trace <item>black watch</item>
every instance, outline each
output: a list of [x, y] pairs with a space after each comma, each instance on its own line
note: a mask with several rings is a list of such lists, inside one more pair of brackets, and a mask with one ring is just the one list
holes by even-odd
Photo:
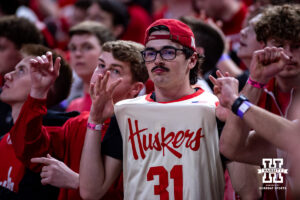
[[232, 105], [231, 109], [234, 114], [237, 114], [239, 108], [243, 102], [248, 101], [249, 101], [247, 97], [243, 95], [240, 95], [234, 102]]

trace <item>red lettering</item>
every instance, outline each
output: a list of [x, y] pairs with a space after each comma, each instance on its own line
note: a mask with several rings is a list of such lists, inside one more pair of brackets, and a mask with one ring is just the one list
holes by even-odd
[[190, 149], [194, 151], [197, 151], [199, 149], [200, 145], [200, 141], [201, 137], [204, 137], [204, 135], [201, 135], [202, 128], [200, 128], [196, 133], [196, 137], [195, 135], [194, 139], [192, 139], [189, 145]]
[[128, 117], [128, 121], [129, 127], [130, 135], [128, 140], [131, 141], [131, 144], [133, 152], [134, 159], [137, 160], [138, 158], [137, 151], [135, 147], [135, 145], [134, 136], [137, 135], [139, 145], [140, 153], [143, 159], [145, 158], [145, 156], [142, 146], [140, 136], [139, 134], [144, 131], [148, 129], [147, 128], [140, 130], [138, 128], [138, 122], [136, 119], [135, 122], [136, 132], [133, 132], [131, 121], [130, 117], [129, 119]]
[[178, 131], [175, 137], [173, 142], [173, 146], [176, 148], [179, 148], [182, 144], [184, 141], [184, 131]]
[[139, 157], [138, 150], [143, 160], [146, 157], [145, 153], [149, 150], [163, 151], [163, 157], [165, 154], [165, 149], [172, 153], [172, 154], [177, 157], [181, 159], [182, 155], [177, 149], [184, 145], [184, 147], [188, 148], [196, 152], [200, 147], [200, 141], [204, 134], [202, 134], [202, 128], [199, 128], [196, 133], [188, 129], [184, 131], [185, 130], [180, 130], [176, 133], [171, 131], [171, 132], [166, 133], [166, 128], [162, 126], [160, 132], [155, 133], [155, 135], [152, 133], [143, 133], [148, 130], [148, 128], [140, 129], [138, 125], [138, 120], [134, 120], [135, 132], [133, 129], [133, 125], [130, 118], [128, 118], [129, 136], [128, 140], [131, 144], [134, 159], [137, 160]]
[[[163, 156], [165, 155], [164, 150], [165, 147], [177, 157], [180, 158], [182, 157], [182, 154], [181, 154], [177, 151], [169, 146], [169, 142], [170, 144], [174, 139], [175, 135], [174, 132], [170, 132], [165, 138], [165, 129], [163, 126], [161, 131], [162, 139], [163, 152]], [[168, 142], [167, 139], [169, 138], [170, 138]]]
[[151, 150], [153, 149], [152, 142], [152, 134], [150, 134], [152, 133], [148, 134], [149, 143], [147, 147], [147, 135], [143, 135], [143, 147], [146, 152], [150, 147], [150, 151]]
[[161, 151], [162, 148], [160, 142], [159, 138], [159, 134], [157, 134], [159, 133], [155, 134], [155, 140], [153, 146], [157, 151]]
[[189, 145], [187, 144], [189, 144], [192, 137], [194, 133], [195, 132], [191, 132], [191, 134], [189, 129], [187, 129], [185, 133], [185, 137], [189, 139], [186, 141], [186, 146], [185, 144], [186, 148], [189, 148]]

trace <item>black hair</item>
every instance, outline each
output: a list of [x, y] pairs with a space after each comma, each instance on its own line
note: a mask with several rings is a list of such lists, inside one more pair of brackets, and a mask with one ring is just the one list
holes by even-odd
[[30, 43], [38, 44], [42, 43], [42, 35], [35, 25], [27, 19], [25, 18], [13, 16], [5, 16], [0, 18], [0, 37], [4, 37], [8, 39], [14, 43], [19, 50], [24, 44], [32, 44]]
[[191, 17], [181, 17], [180, 20], [185, 23], [191, 28], [193, 32], [195, 37], [196, 47], [201, 47], [204, 49], [204, 53], [205, 57], [202, 65], [201, 66], [201, 72], [204, 74], [210, 71], [214, 68], [215, 68], [223, 52], [225, 47], [225, 43], [222, 36], [220, 32], [206, 23], [198, 19]]
[[85, 10], [87, 10], [90, 6], [92, 2], [91, 0], [77, 0], [74, 4], [75, 7]]
[[0, 3], [0, 12], [1, 12], [6, 15], [11, 15], [15, 14], [17, 9], [20, 5], [20, 4], [18, 0], [1, 0]]
[[113, 25], [122, 25], [126, 31], [126, 29], [129, 23], [130, 17], [126, 5], [121, 2], [117, 0], [94, 0], [99, 6], [102, 9], [107, 12], [111, 13], [113, 17]]

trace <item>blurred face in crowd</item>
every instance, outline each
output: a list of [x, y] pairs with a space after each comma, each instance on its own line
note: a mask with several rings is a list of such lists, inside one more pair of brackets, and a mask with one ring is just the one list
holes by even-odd
[[121, 100], [129, 98], [132, 98], [136, 96], [140, 90], [136, 88], [137, 84], [142, 84], [139, 82], [133, 82], [129, 63], [120, 61], [114, 58], [112, 54], [112, 53], [104, 51], [100, 55], [98, 63], [91, 80], [91, 83], [95, 83], [97, 79], [97, 78], [100, 74], [104, 75], [108, 70], [110, 72], [110, 76], [108, 82], [108, 87], [114, 82], [120, 78], [122, 78], [122, 81], [115, 89], [112, 96], [115, 103]]
[[221, 2], [224, 0], [193, 0], [196, 7], [200, 10], [204, 10], [207, 15], [208, 16], [214, 18], [218, 18], [218, 13], [220, 8]]
[[90, 80], [92, 76], [93, 72], [97, 65], [99, 56], [101, 52], [101, 46], [98, 41], [97, 37], [91, 34], [76, 34], [71, 37], [68, 47], [70, 52], [70, 65], [72, 69], [74, 69], [77, 74], [85, 83], [89, 83]]
[[2, 92], [0, 95], [0, 100], [11, 105], [13, 105], [17, 103], [23, 103], [26, 101], [27, 97], [30, 92], [31, 85], [30, 70], [30, 59], [34, 57], [30, 56], [26, 57], [19, 62], [15, 67], [14, 71], [8, 72], [10, 73], [5, 74], [4, 78], [5, 80], [4, 86], [2, 88]]
[[8, 39], [5, 37], [0, 37], [0, 56], [1, 60], [0, 65], [0, 75], [4, 75], [4, 74], [9, 72], [13, 70], [15, 66], [22, 58], [22, 57], [19, 51], [13, 42]]
[[253, 52], [257, 50], [262, 49], [264, 46], [263, 42], [258, 42], [256, 38], [256, 34], [254, 28], [255, 23], [257, 22], [260, 16], [259, 16], [251, 19], [246, 27], [241, 30], [240, 35], [240, 45], [239, 49], [237, 53], [238, 57], [243, 60], [246, 65], [249, 66], [251, 61]]
[[87, 11], [84, 9], [76, 7], [75, 6], [72, 14], [70, 17], [70, 27], [71, 27], [79, 23], [84, 21], [87, 15]]
[[88, 9], [87, 14], [87, 19], [89, 20], [96, 21], [101, 23], [110, 29], [113, 30], [113, 16], [109, 13], [103, 10], [102, 9], [97, 3], [93, 3]]
[[[183, 46], [170, 40], [166, 39], [159, 39], [155, 40], [149, 40], [145, 46], [144, 57], [146, 65], [150, 79], [154, 82], [155, 87], [161, 87], [168, 88], [175, 87], [182, 84], [189, 83], [189, 74], [190, 70], [194, 67], [195, 63], [190, 60], [192, 58], [186, 59], [184, 52], [182, 50]], [[171, 55], [173, 59], [168, 59], [163, 59], [159, 53], [156, 54], [156, 58], [151, 61], [147, 61], [147, 57], [152, 57], [155, 55], [155, 51], [159, 51], [162, 50], [161, 53], [165, 54], [166, 58]], [[170, 34], [166, 31], [156, 31], [151, 34], [160, 35]], [[175, 51], [173, 49], [181, 49]]]

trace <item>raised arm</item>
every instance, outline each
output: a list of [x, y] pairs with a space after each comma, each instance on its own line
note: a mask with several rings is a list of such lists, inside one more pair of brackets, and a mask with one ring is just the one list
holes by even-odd
[[[95, 83], [91, 83], [90, 89], [90, 93], [92, 101], [92, 105], [88, 122], [88, 127], [86, 133], [85, 140], [82, 153], [80, 165], [80, 194], [83, 199], [100, 199], [106, 192], [116, 178], [119, 174], [121, 170], [122, 165], [122, 161], [111, 157], [102, 155], [101, 150], [101, 125], [105, 120], [113, 115], [113, 105], [112, 94], [116, 86], [120, 83], [121, 79], [117, 80], [109, 86], [107, 84], [110, 74], [110, 72], [106, 72], [105, 76], [99, 75]], [[94, 127], [94, 125], [100, 125], [100, 127]]]
[[[265, 157], [272, 157], [276, 156], [274, 147], [270, 143], [269, 138], [268, 138], [261, 134], [261, 131], [265, 132], [267, 128], [272, 128], [270, 121], [264, 121], [263, 116], [260, 120], [256, 115], [250, 116], [253, 121], [251, 123], [244, 117], [244, 121], [232, 113], [230, 113], [222, 133], [220, 143], [220, 151], [230, 159], [259, 165], [261, 163], [261, 159]], [[252, 76], [255, 82], [266, 83], [276, 74], [282, 70], [285, 62], [289, 59], [280, 48], [265, 48], [267, 49], [255, 51], [251, 65], [252, 71], [250, 76]], [[237, 87], [237, 81], [229, 77], [224, 77], [219, 72], [219, 78], [216, 80], [211, 78], [215, 86], [215, 90], [222, 106], [226, 107], [231, 110], [231, 107], [233, 103], [238, 96]], [[247, 84], [242, 93], [255, 103], [258, 101], [258, 97], [252, 94], [259, 93], [259, 88], [256, 88]], [[256, 132], [249, 133], [249, 128], [256, 130]], [[245, 114], [249, 115], [251, 109]], [[266, 112], [262, 108], [261, 111]]]
[[42, 118], [46, 113], [46, 99], [48, 91], [50, 87], [58, 76], [60, 65], [60, 58], [56, 59], [54, 66], [52, 60], [52, 55], [49, 51], [46, 56], [44, 55], [31, 60], [30, 74], [31, 76], [31, 87], [30, 96], [24, 104], [18, 118], [15, 123], [10, 133], [12, 141], [13, 146], [17, 157], [28, 167], [36, 171], [40, 171], [40, 165], [38, 169], [35, 165], [31, 165], [30, 160], [32, 157], [41, 156], [46, 156], [47, 153], [51, 153], [49, 149], [51, 145], [50, 136], [47, 131], [42, 125]]
[[31, 74], [31, 87], [30, 96], [37, 99], [46, 99], [47, 97], [48, 92], [50, 88], [53, 84], [58, 76], [59, 75], [60, 63], [61, 58], [59, 56], [55, 61], [53, 64], [52, 53], [48, 51], [46, 55], [39, 56], [34, 59], [31, 59], [30, 76]]

